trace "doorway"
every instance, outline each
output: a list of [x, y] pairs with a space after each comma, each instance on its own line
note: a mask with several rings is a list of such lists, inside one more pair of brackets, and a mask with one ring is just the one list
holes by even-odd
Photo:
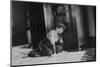
[[31, 35], [32, 39], [32, 43], [33, 49], [36, 48], [40, 47], [39, 46], [40, 41], [46, 36], [45, 24], [44, 17], [43, 8], [43, 4], [39, 3], [33, 3], [35, 4], [31, 3], [29, 5], [29, 15], [30, 25]]

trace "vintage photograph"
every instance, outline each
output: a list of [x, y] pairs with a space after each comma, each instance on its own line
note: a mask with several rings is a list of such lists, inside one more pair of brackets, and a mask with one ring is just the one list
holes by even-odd
[[67, 63], [84, 62], [89, 62], [96, 61], [96, 6], [94, 5], [85, 5], [61, 3], [54, 3], [38, 2], [34, 2], [11, 0], [11, 26], [11, 66], [19, 66], [32, 65], [51, 64]]

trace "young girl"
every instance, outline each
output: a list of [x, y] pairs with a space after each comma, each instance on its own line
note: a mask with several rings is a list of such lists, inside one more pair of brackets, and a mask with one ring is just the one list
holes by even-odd
[[52, 56], [56, 55], [56, 53], [62, 52], [63, 47], [63, 43], [62, 34], [63, 33], [65, 29], [65, 25], [61, 23], [57, 25], [55, 29], [53, 29], [48, 33], [47, 34], [46, 38], [44, 38], [44, 39], [40, 41], [39, 48], [39, 52], [35, 51], [31, 51], [28, 56], [32, 57], [41, 56], [49, 56], [54, 55]]
[[55, 55], [57, 53], [61, 52], [63, 48], [63, 44], [62, 33], [64, 32], [65, 26], [64, 24], [60, 23], [59, 23], [56, 28], [56, 29], [51, 30], [47, 35], [48, 40], [50, 41], [51, 45], [53, 45], [53, 55]]

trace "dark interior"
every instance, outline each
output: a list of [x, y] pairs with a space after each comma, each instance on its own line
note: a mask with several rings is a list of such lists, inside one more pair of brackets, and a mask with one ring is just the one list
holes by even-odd
[[39, 3], [33, 3], [35, 4], [31, 3], [30, 2], [29, 11], [29, 16], [30, 24], [30, 28], [32, 36], [32, 40], [33, 48], [38, 48], [38, 46], [41, 40], [43, 40], [43, 39], [46, 35], [45, 23], [44, 18], [43, 8], [43, 4]]
[[11, 8], [12, 6], [11, 11], [11, 22], [12, 26], [11, 24], [12, 28], [11, 26], [12, 41], [12, 45], [15, 46], [28, 43], [27, 41], [26, 32], [28, 30], [27, 17], [27, 6], [28, 4], [24, 2], [20, 2], [12, 1], [11, 6], [12, 4]]
[[[45, 38], [46, 34], [45, 22], [44, 17], [43, 7], [43, 3], [38, 3], [26, 2], [12, 1], [12, 7], [11, 12], [12, 10], [11, 17], [12, 25], [11, 29], [12, 33], [11, 31], [12, 37], [12, 46], [23, 45], [28, 43], [27, 40], [26, 32], [30, 29], [31, 32], [32, 41], [33, 49], [36, 48], [38, 48], [39, 44], [40, 41]], [[76, 21], [75, 18], [72, 17], [71, 12], [71, 8], [69, 8], [70, 12], [70, 20], [71, 20], [69, 24], [68, 25], [67, 29], [64, 34], [63, 36], [64, 40], [64, 50], [77, 49], [78, 49], [78, 41], [77, 32], [76, 23], [75, 25]], [[95, 41], [96, 37], [92, 37], [92, 35], [90, 38], [89, 34], [87, 14], [87, 9], [84, 5], [84, 7], [81, 7], [81, 11], [83, 16], [84, 23], [83, 24], [85, 31], [84, 29], [85, 39], [89, 44], [82, 45], [85, 47], [86, 46], [88, 47], [95, 46], [96, 40]], [[95, 22], [95, 26], [96, 24], [96, 17], [95, 13], [96, 11], [96, 7], [94, 7], [94, 12]], [[29, 19], [30, 28], [28, 26], [27, 20]], [[28, 17], [27, 15], [28, 12]]]
[[[12, 24], [12, 45], [14, 46], [27, 44], [28, 42], [27, 43], [27, 38], [26, 33], [29, 28], [31, 31], [32, 41], [33, 46], [36, 47], [37, 47], [40, 41], [41, 40], [43, 39], [46, 33], [45, 30], [44, 13], [43, 15], [43, 4], [39, 3], [32, 3], [22, 2], [16, 1], [12, 1], [12, 18], [11, 18], [13, 23]], [[30, 28], [28, 26], [28, 18], [29, 20]], [[27, 14], [28, 12], [29, 16], [27, 16]]]

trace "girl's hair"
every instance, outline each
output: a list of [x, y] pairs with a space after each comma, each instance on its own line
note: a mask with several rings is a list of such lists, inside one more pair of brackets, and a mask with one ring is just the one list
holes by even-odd
[[61, 23], [57, 22], [59, 23], [53, 24], [52, 29], [56, 29], [57, 27], [60, 28], [61, 28], [61, 27], [65, 30], [67, 26], [67, 23], [63, 23], [59, 22]]
[[67, 29], [66, 28], [65, 24], [61, 23], [58, 23], [56, 26], [56, 27], [61, 28], [62, 27], [63, 29]]

